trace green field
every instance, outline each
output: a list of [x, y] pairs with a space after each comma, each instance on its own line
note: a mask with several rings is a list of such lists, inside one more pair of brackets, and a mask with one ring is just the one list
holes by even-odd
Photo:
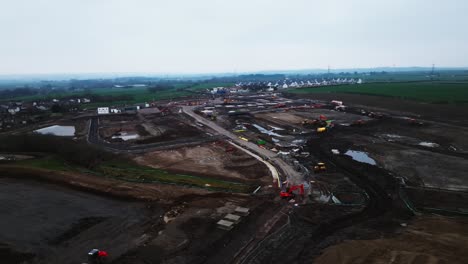
[[201, 188], [218, 191], [239, 192], [244, 193], [252, 191], [252, 186], [246, 184], [234, 182], [219, 180], [207, 177], [189, 175], [172, 173], [166, 171], [124, 162], [106, 162], [100, 165], [96, 168], [92, 170], [87, 169], [67, 163], [59, 158], [54, 156], [45, 156], [47, 157], [25, 160], [14, 163], [24, 168], [36, 168], [57, 171], [70, 171], [96, 175], [96, 176], [113, 178], [125, 181], [145, 183], [159, 183], [180, 185]]
[[40, 95], [17, 97], [13, 100], [33, 101], [34, 100], [48, 100], [74, 96], [79, 97], [85, 97], [90, 94], [95, 95], [109, 96], [128, 95], [133, 96], [133, 99], [129, 101], [117, 101], [101, 103], [94, 102], [96, 103], [87, 104], [88, 107], [92, 107], [112, 105], [132, 104], [152, 101], [172, 99], [194, 95], [194, 92], [199, 92], [210, 88], [222, 86], [232, 86], [232, 83], [203, 83], [192, 86], [189, 82], [185, 84], [178, 84], [172, 89], [166, 89], [156, 92], [151, 92], [145, 87], [119, 88], [100, 88], [91, 90], [92, 93], [71, 91], [56, 93], [52, 93], [45, 95]]
[[348, 93], [381, 96], [405, 99], [410, 100], [414, 100], [432, 103], [468, 104], [468, 82], [451, 83], [435, 82], [412, 82], [402, 83], [394, 82], [392, 83], [367, 83], [359, 85], [348, 85], [332, 86], [316, 87], [293, 89], [288, 90], [289, 93], [301, 94], [316, 93]]

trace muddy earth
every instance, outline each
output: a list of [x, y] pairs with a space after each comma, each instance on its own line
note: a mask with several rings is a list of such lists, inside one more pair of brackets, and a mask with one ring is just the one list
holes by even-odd
[[144, 242], [148, 228], [152, 225], [157, 224], [163, 211], [159, 207], [139, 202], [129, 202], [116, 200], [77, 191], [45, 183], [4, 178], [0, 178], [0, 199], [2, 203], [0, 210], [0, 252], [3, 263], [48, 263], [82, 263], [87, 261], [86, 255], [89, 250], [95, 248], [107, 249], [111, 261]]

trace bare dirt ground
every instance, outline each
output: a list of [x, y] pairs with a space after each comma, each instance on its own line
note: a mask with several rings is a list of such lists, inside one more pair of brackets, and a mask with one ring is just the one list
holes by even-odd
[[326, 263], [349, 264], [347, 263], [390, 263], [413, 264], [440, 263], [465, 263], [468, 256], [468, 220], [465, 218], [447, 218], [436, 216], [421, 216], [413, 220], [407, 227], [402, 229], [399, 233], [393, 237], [381, 239], [347, 241], [338, 245], [330, 247], [323, 252], [314, 262], [319, 264]]
[[[163, 229], [150, 241], [143, 246], [116, 261], [117, 264], [170, 263], [227, 263], [236, 256], [240, 249], [258, 236], [262, 237], [268, 233], [273, 226], [268, 225], [270, 219], [275, 216], [280, 207], [270, 202], [245, 198], [225, 197], [213, 198], [201, 197], [196, 198], [174, 205], [164, 217], [168, 222]], [[250, 207], [251, 213], [247, 216], [243, 216], [233, 229], [229, 231], [217, 228], [216, 222], [223, 218], [227, 213], [234, 213], [236, 206]]]
[[255, 117], [266, 120], [270, 122], [276, 123], [280, 123], [284, 125], [292, 126], [296, 126], [302, 128], [302, 122], [306, 119], [312, 120], [317, 119], [322, 115], [338, 124], [343, 123], [348, 125], [358, 120], [368, 121], [372, 119], [368, 117], [350, 113], [335, 111], [327, 109], [307, 109], [309, 110], [299, 111], [278, 112], [274, 113], [264, 113], [256, 114]]
[[99, 136], [104, 139], [111, 142], [116, 140], [111, 138], [117, 133], [124, 132], [130, 134], [137, 134], [141, 136], [147, 135], [146, 131], [140, 128], [140, 122], [136, 115], [130, 114], [124, 114], [120, 115], [113, 115], [101, 116], [99, 119]]
[[[423, 104], [393, 99], [368, 96], [326, 94], [318, 96], [311, 95], [310, 99], [343, 100], [345, 104], [355, 107], [356, 111], [362, 109], [384, 112], [390, 118], [384, 118], [360, 127], [337, 127], [329, 134], [309, 140], [311, 144], [310, 150], [313, 155], [323, 158], [327, 157], [357, 180], [365, 179], [371, 187], [374, 183], [387, 198], [392, 197], [384, 207], [381, 205], [367, 212], [375, 215], [376, 209], [381, 208], [384, 214], [361, 222], [355, 221], [343, 229], [334, 229], [314, 247], [313, 235], [308, 241], [298, 256], [300, 263], [306, 259], [312, 259], [317, 263], [464, 263], [466, 258], [467, 240], [466, 218], [435, 216], [433, 218], [425, 213], [433, 213], [447, 215], [463, 215], [466, 211], [466, 193], [457, 191], [445, 191], [449, 189], [466, 191], [467, 182], [464, 173], [468, 168], [466, 152], [467, 120], [460, 113], [462, 107]], [[377, 167], [355, 161], [344, 155], [334, 155], [330, 153], [332, 148], [339, 149], [341, 154], [350, 149], [364, 151], [377, 162]], [[410, 206], [421, 214], [413, 221], [405, 220], [411, 214], [399, 197], [397, 184], [400, 176], [406, 179], [407, 187], [403, 189]], [[412, 126], [404, 116], [414, 117], [423, 122], [422, 126]], [[411, 223], [408, 229], [397, 225], [407, 222]], [[317, 248], [328, 248], [324, 251], [316, 252]], [[347, 221], [343, 218], [337, 226]], [[420, 187], [437, 187], [425, 189]]]
[[[202, 138], [208, 135], [198, 127], [186, 116], [182, 114], [169, 114], [165, 115], [155, 114], [146, 115], [134, 114], [120, 114], [118, 115], [108, 115], [99, 117], [99, 134], [100, 138], [112, 143], [146, 144], [155, 143], [175, 140], [195, 138]], [[113, 138], [119, 133], [125, 135], [137, 135], [137, 138], [128, 138], [124, 140], [117, 137]]]
[[204, 189], [175, 186], [164, 184], [152, 184], [127, 182], [116, 180], [110, 178], [98, 177], [94, 175], [90, 175], [68, 172], [60, 172], [38, 169], [31, 170], [31, 169], [3, 165], [0, 169], [0, 174], [20, 179], [31, 179], [53, 183], [66, 186], [77, 189], [112, 197], [137, 200], [156, 201], [163, 204], [169, 204], [176, 200], [188, 195], [209, 195], [214, 193]]
[[[397, 175], [402, 176], [412, 182], [421, 183], [424, 187], [428, 187], [452, 190], [468, 191], [468, 179], [464, 176], [468, 168], [468, 160], [460, 157], [446, 155], [423, 150], [405, 149], [404, 148], [396, 149], [386, 148], [385, 154], [375, 155], [385, 169], [393, 172]], [[380, 147], [377, 144], [372, 146], [371, 152], [375, 153], [375, 148]]]
[[425, 123], [421, 126], [411, 125], [408, 120], [397, 118], [377, 120], [375, 124], [354, 129], [340, 131], [340, 140], [346, 140], [360, 150], [367, 151], [371, 157], [377, 161], [378, 165], [407, 180], [408, 184], [445, 189], [460, 190], [467, 190], [468, 182], [464, 174], [468, 167], [466, 138], [468, 134], [466, 127], [427, 120], [421, 120]]
[[[81, 263], [85, 261], [87, 252], [93, 248], [99, 248], [106, 249], [109, 254], [109, 260], [115, 259], [126, 252], [140, 245], [146, 238], [145, 232], [151, 225], [158, 222], [163, 211], [154, 204], [150, 207], [141, 202], [129, 202], [114, 200], [91, 194], [68, 189], [55, 185], [30, 181], [4, 178], [0, 178], [0, 198], [2, 202], [0, 224], [0, 238], [2, 263], [19, 263], [24, 260], [28, 263]], [[9, 247], [9, 252], [4, 249]]]
[[149, 132], [153, 132], [152, 135], [138, 140], [137, 143], [142, 144], [153, 143], [178, 139], [185, 138], [198, 137], [202, 137], [206, 134], [201, 130], [186, 116], [182, 114], [170, 114], [165, 116], [153, 115], [145, 115], [144, 120], [151, 129], [147, 130]]
[[260, 162], [254, 158], [243, 152], [231, 147], [225, 142], [216, 142], [194, 147], [186, 147], [169, 150], [157, 151], [150, 152], [135, 158], [138, 163], [144, 165], [176, 172], [187, 173], [198, 175], [210, 176], [223, 179], [233, 179], [245, 181], [259, 181], [271, 183], [271, 177], [267, 168]]
[[355, 121], [360, 120], [368, 121], [373, 119], [366, 116], [365, 116], [349, 113], [337, 111], [326, 109], [313, 109], [308, 111], [296, 112], [296, 115], [309, 119], [317, 119], [320, 115], [324, 115], [327, 119], [332, 120], [333, 120], [335, 124], [351, 124]]
[[[45, 171], [8, 168], [3, 166], [2, 176], [8, 174], [11, 178], [0, 178], [0, 198], [3, 204], [0, 214], [7, 216], [0, 219], [0, 256], [9, 263], [81, 263], [86, 261], [86, 253], [93, 248], [99, 248], [109, 252], [112, 263], [148, 263], [172, 263], [183, 260], [183, 264], [204, 259], [213, 254], [212, 249], [223, 245], [221, 241], [228, 239], [232, 233], [216, 228], [216, 222], [221, 219], [228, 213], [233, 213], [236, 206], [246, 206], [252, 210], [264, 201], [251, 200], [249, 196], [232, 194], [214, 193], [203, 190], [166, 185], [129, 183], [83, 175]], [[255, 230], [257, 215], [246, 217], [249, 230]], [[239, 233], [249, 237], [253, 232]], [[162, 205], [167, 210], [164, 215]], [[9, 222], [15, 222], [13, 227]]]
[[[439, 263], [465, 263], [468, 239], [466, 218], [453, 217], [467, 212], [466, 193], [434, 189], [421, 189], [424, 185], [445, 188], [466, 186], [466, 125], [457, 111], [446, 124], [436, 104], [425, 114], [426, 107], [412, 102], [415, 106], [396, 100], [366, 97], [356, 100], [358, 110], [366, 103], [391, 116], [360, 127], [338, 126], [323, 135], [307, 134], [308, 142], [302, 150], [310, 152], [310, 156], [300, 161], [310, 168], [317, 161], [327, 162], [327, 172], [313, 175], [314, 187], [334, 195], [347, 202], [335, 205], [330, 200], [301, 205], [278, 199], [279, 190], [272, 188], [258, 196], [215, 193], [200, 189], [154, 184], [135, 184], [87, 175], [41, 171], [32, 172], [22, 168], [5, 168], [0, 174], [24, 180], [32, 178], [73, 187], [71, 193], [59, 194], [52, 187], [47, 189], [44, 202], [36, 206], [57, 216], [50, 224], [55, 236], [52, 242], [64, 239], [80, 248], [96, 239], [92, 231], [96, 228], [97, 234], [108, 233], [117, 237], [118, 245], [109, 244], [110, 248], [116, 247], [113, 256], [128, 251], [113, 262], [119, 264], [170, 263]], [[240, 153], [228, 153], [225, 146], [207, 144], [197, 147], [152, 152], [135, 158], [141, 163], [175, 171], [197, 173], [214, 177], [272, 183], [267, 170], [257, 168], [254, 161]], [[321, 114], [343, 123], [366, 117], [350, 113], [341, 113], [323, 109], [309, 111], [295, 111], [258, 114], [262, 122], [299, 129], [304, 118], [316, 118]], [[129, 201], [102, 201], [76, 191], [76, 189], [122, 199], [142, 199], [156, 205], [154, 211], [159, 212], [159, 206], [165, 206], [166, 212], [146, 222], [147, 209], [139, 203], [135, 206], [128, 205]], [[215, 223], [237, 206], [249, 207], [252, 211], [231, 231], [217, 229]], [[11, 232], [7, 242], [0, 241], [0, 254], [14, 258], [31, 259], [35, 251], [12, 246]], [[10, 190], [1, 193], [11, 205], [4, 207], [14, 213], [16, 206], [26, 208], [35, 223], [48, 219], [42, 214], [16, 200], [22, 200]], [[330, 152], [333, 147], [342, 153], [349, 149], [365, 151], [378, 162], [376, 166], [358, 162], [345, 155], [335, 155]], [[189, 123], [171, 116], [166, 119], [155, 117], [151, 127], [168, 127], [175, 134]], [[436, 118], [425, 120], [424, 126], [412, 126], [400, 116], [430, 115], [436, 113]], [[75, 219], [74, 215], [63, 217], [75, 223], [63, 231], [57, 222], [67, 211], [68, 206], [76, 209], [81, 219]], [[433, 216], [434, 211], [426, 211], [427, 207], [443, 208], [450, 217]], [[405, 204], [400, 193], [402, 189], [418, 211], [415, 218], [411, 206]], [[76, 256], [77, 252], [69, 252], [66, 244], [50, 246], [49, 252], [63, 246], [65, 255]], [[41, 200], [36, 195], [38, 188], [21, 194], [28, 199]], [[119, 232], [123, 228], [128, 235], [123, 243]], [[433, 147], [423, 146], [421, 142], [436, 143]], [[405, 177], [407, 186], [403, 187], [399, 177]], [[345, 98], [332, 97], [351, 105]], [[87, 208], [98, 202], [96, 210]], [[44, 230], [32, 228], [37, 235]], [[192, 136], [190, 128], [188, 133], [177, 136]], [[181, 126], [171, 124], [180, 121]], [[252, 129], [253, 134], [262, 135]], [[32, 207], [38, 202], [31, 202]]]
[[280, 124], [281, 125], [291, 125], [300, 126], [304, 118], [301, 117], [290, 112], [281, 112], [277, 113], [260, 113], [255, 115], [255, 118], [264, 119], [265, 119], [271, 122]]

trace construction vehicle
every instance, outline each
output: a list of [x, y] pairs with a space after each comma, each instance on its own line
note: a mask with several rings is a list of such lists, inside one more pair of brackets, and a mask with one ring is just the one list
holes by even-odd
[[313, 169], [315, 173], [317, 173], [321, 172], [326, 171], [326, 167], [325, 163], [321, 162], [317, 162], [319, 163], [316, 163], [316, 165], [314, 165]]
[[339, 106], [343, 105], [343, 102], [341, 101], [336, 100], [332, 100], [330, 103], [335, 106]]
[[316, 131], [318, 132], [316, 133], [321, 133], [326, 131], [326, 127], [320, 127], [319, 128], [318, 127]]
[[346, 106], [342, 105], [338, 105], [337, 107], [336, 105], [334, 109], [337, 111], [345, 111], [346, 110]]
[[302, 184], [300, 185], [295, 185], [288, 187], [284, 190], [280, 192], [280, 197], [284, 199], [289, 198], [294, 198], [296, 194], [294, 193], [297, 189], [298, 190], [300, 195], [304, 195], [304, 185]]
[[377, 112], [370, 112], [368, 115], [369, 117], [379, 119], [383, 118], [385, 116], [381, 113]]
[[106, 263], [107, 257], [108, 257], [108, 253], [105, 251], [104, 251], [97, 249], [93, 249], [89, 252], [88, 253], [88, 260], [90, 264], [99, 264]]
[[409, 120], [409, 124], [415, 126], [423, 126], [424, 124], [424, 122], [417, 120], [413, 118], [410, 118]]
[[302, 123], [303, 126], [308, 128], [319, 127], [323, 127], [327, 126], [327, 124], [326, 120], [315, 119], [315, 120], [304, 119]]
[[327, 120], [327, 117], [323, 115], [320, 115], [319, 118], [313, 120], [305, 119], [303, 120], [302, 124], [304, 127], [311, 128], [320, 128], [318, 129], [317, 130], [317, 132], [324, 132], [326, 129], [326, 127], [331, 127], [331, 120]]

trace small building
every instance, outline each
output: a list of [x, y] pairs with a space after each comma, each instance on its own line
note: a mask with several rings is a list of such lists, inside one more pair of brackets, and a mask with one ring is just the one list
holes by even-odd
[[232, 214], [228, 214], [223, 218], [226, 220], [236, 223], [240, 222], [241, 216]]
[[229, 221], [225, 220], [219, 220], [217, 223], [217, 227], [224, 230], [231, 230], [234, 226], [234, 222]]
[[110, 112], [109, 107], [98, 107], [97, 109], [97, 113], [100, 114], [109, 114]]
[[112, 108], [111, 110], [110, 108], [110, 112], [116, 114], [121, 113], [121, 110], [116, 108]]
[[235, 213], [239, 214], [240, 215], [245, 216], [249, 215], [249, 209], [244, 207], [238, 207], [235, 209]]

